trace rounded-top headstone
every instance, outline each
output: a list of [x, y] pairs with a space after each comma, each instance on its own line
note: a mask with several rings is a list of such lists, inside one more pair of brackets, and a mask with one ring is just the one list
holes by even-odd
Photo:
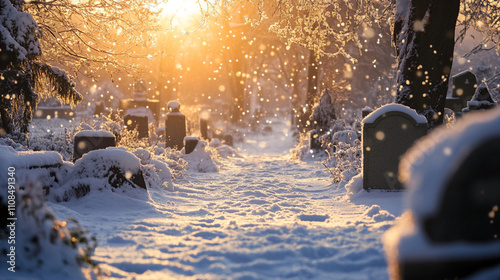
[[180, 110], [181, 104], [177, 101], [170, 101], [169, 103], [168, 101], [167, 107], [169, 112], [179, 112]]

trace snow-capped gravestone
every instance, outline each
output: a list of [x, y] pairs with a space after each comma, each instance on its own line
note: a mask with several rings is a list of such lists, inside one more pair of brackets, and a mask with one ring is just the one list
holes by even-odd
[[131, 130], [137, 130], [138, 132], [138, 138], [145, 138], [149, 137], [149, 132], [148, 117], [146, 116], [124, 115], [124, 125], [126, 129]]
[[313, 113], [311, 115], [310, 122], [313, 129], [310, 133], [310, 150], [317, 150], [321, 149], [321, 137], [329, 131], [331, 123], [335, 121], [336, 117], [335, 110], [331, 98], [329, 91], [325, 89], [318, 105], [313, 109]]
[[445, 107], [450, 109], [455, 112], [461, 113], [463, 108], [467, 107], [467, 102], [471, 99], [475, 92], [477, 87], [477, 78], [475, 74], [468, 70], [457, 74], [452, 77], [453, 87], [452, 96], [447, 98], [445, 102]]
[[467, 102], [467, 107], [462, 109], [462, 113], [467, 113], [473, 111], [485, 110], [493, 108], [498, 104], [494, 101], [489, 91], [488, 87], [486, 83], [482, 83], [477, 89], [474, 95], [471, 100]]
[[401, 189], [402, 186], [398, 179], [398, 165], [401, 157], [416, 141], [427, 133], [427, 122], [424, 116], [418, 114], [412, 109], [400, 104], [388, 104], [374, 111], [363, 120], [362, 129], [363, 177], [363, 188], [367, 190], [372, 189], [386, 189], [390, 190]]
[[362, 109], [362, 118], [364, 118], [369, 115], [369, 114], [373, 112], [373, 109], [369, 107], [366, 107]]
[[200, 130], [201, 138], [205, 140], [209, 140], [208, 131], [208, 119], [203, 117], [201, 118], [200, 119]]
[[437, 129], [417, 143], [407, 154], [401, 162], [401, 177], [409, 191], [407, 200], [409, 211], [407, 218], [402, 220], [384, 235], [383, 241], [389, 263], [389, 270], [393, 279], [464, 279], [496, 266], [497, 273], [491, 276], [473, 279], [500, 279], [500, 108], [472, 114], [458, 122], [453, 129]]
[[165, 125], [165, 136], [166, 142], [165, 146], [171, 148], [175, 149], [180, 150], [184, 147], [184, 139], [186, 136], [186, 122], [185, 115], [180, 112], [180, 103], [176, 101], [170, 101], [167, 106], [169, 111], [166, 116]]
[[159, 100], [153, 100], [147, 98], [147, 87], [145, 81], [139, 81], [134, 84], [134, 99], [126, 99], [121, 101], [120, 106], [125, 114], [133, 114], [134, 109], [147, 109], [152, 115], [155, 120], [155, 123], [158, 124], [160, 117], [160, 105]]
[[59, 153], [51, 151], [15, 151], [12, 147], [6, 146], [0, 146], [0, 155], [2, 155], [2, 163], [5, 167], [6, 171], [9, 166], [15, 168], [16, 178], [16, 182], [23, 190], [25, 186], [35, 183], [43, 189], [45, 194], [48, 194], [50, 189], [58, 183], [65, 175], [65, 171], [60, 169], [64, 164], [62, 156]]
[[108, 131], [98, 131], [84, 130], [77, 133], [74, 137], [74, 146], [73, 161], [75, 161], [80, 158], [81, 158], [83, 154], [87, 153], [93, 150], [102, 149], [109, 147], [116, 146], [115, 139], [114, 135]]
[[189, 154], [194, 151], [198, 143], [199, 139], [198, 137], [186, 137], [184, 138], [185, 146], [185, 154]]
[[51, 119], [55, 118], [64, 119], [70, 120], [74, 118], [74, 113], [73, 109], [69, 106], [63, 106], [60, 101], [56, 98], [50, 98], [40, 102], [37, 107], [33, 115], [33, 118], [40, 119]]

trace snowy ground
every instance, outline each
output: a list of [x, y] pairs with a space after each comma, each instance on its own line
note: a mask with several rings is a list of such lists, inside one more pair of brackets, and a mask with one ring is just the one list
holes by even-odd
[[188, 171], [183, 178], [174, 181], [175, 192], [169, 192], [149, 189], [149, 199], [139, 199], [123, 196], [118, 199], [96, 192], [77, 200], [60, 203], [49, 203], [61, 220], [72, 216], [99, 239], [94, 259], [100, 264], [106, 279], [363, 279], [388, 279], [387, 266], [381, 242], [381, 236], [402, 213], [402, 193], [373, 192], [369, 193], [362, 192], [350, 198], [344, 187], [332, 183], [329, 175], [314, 163], [292, 161], [285, 154], [294, 143], [287, 130], [277, 126], [271, 134], [247, 138], [238, 148], [243, 152], [254, 152], [239, 158], [221, 159], [223, 165], [219, 173], [200, 173]]

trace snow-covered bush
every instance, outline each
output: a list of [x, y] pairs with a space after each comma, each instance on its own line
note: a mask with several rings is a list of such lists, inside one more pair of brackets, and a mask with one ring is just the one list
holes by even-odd
[[49, 131], [49, 132], [30, 137], [30, 144], [29, 148], [34, 151], [53, 151], [58, 152], [62, 156], [64, 160], [68, 161], [72, 160], [73, 156], [73, 150], [72, 131], [66, 131], [63, 133], [58, 133], [53, 131]]
[[[8, 254], [15, 254], [15, 272], [24, 275], [37, 278], [41, 275], [50, 275], [70, 279], [87, 279], [81, 269], [91, 270], [93, 268], [97, 274], [97, 265], [90, 259], [96, 246], [96, 239], [90, 236], [76, 221], [72, 220], [67, 222], [58, 220], [52, 210], [45, 203], [44, 197], [40, 186], [36, 186], [34, 182], [24, 186], [24, 190], [15, 188], [16, 221], [2, 223], [2, 229], [0, 233], [0, 247], [1, 253], [0, 257], [2, 269], [8, 269], [2, 266], [9, 265], [8, 261], [12, 258]], [[1, 183], [0, 190], [0, 207], [3, 213], [7, 213], [7, 185]], [[15, 243], [8, 243], [7, 239], [10, 235], [11, 230], [15, 230]]]
[[323, 165], [333, 178], [334, 182], [348, 182], [355, 176], [361, 172], [361, 143], [359, 139], [354, 139], [356, 140], [347, 143], [345, 142], [339, 142], [336, 144], [331, 143], [331, 147], [328, 151], [329, 157], [322, 162]]

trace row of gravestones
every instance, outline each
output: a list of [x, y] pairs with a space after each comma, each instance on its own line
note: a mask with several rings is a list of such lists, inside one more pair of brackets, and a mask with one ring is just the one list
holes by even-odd
[[445, 107], [453, 111], [458, 115], [472, 111], [479, 110], [489, 109], [495, 106], [496, 102], [492, 98], [486, 83], [484, 81], [480, 86], [478, 84], [476, 75], [470, 71], [465, 71], [452, 76], [452, 93], [451, 97], [446, 98]]
[[[170, 101], [167, 106], [169, 110], [166, 117], [165, 124], [165, 147], [180, 150], [184, 147], [186, 155], [191, 153], [195, 148], [199, 140], [198, 137], [186, 137], [186, 120], [185, 115], [180, 112], [180, 103], [176, 101]], [[74, 147], [73, 160], [75, 161], [90, 151], [99, 149], [103, 149], [116, 146], [116, 138], [112, 133], [105, 131], [84, 131], [77, 133], [74, 137]], [[131, 130], [138, 130], [138, 138], [149, 137], [149, 125], [147, 116], [139, 116], [125, 115], [124, 120], [125, 128]]]

